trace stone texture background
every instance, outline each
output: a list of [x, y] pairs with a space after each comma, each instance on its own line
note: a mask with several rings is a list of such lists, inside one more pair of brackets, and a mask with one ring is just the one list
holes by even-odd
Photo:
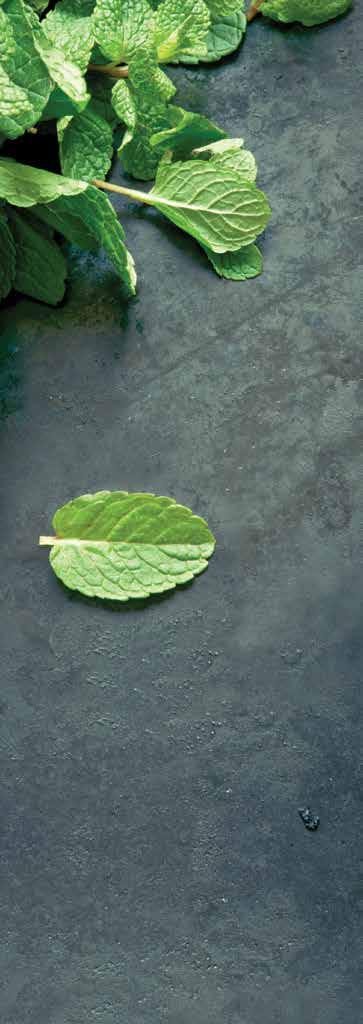
[[[362, 1017], [362, 975], [359, 965], [360, 912], [359, 717], [362, 687], [362, 582], [359, 562], [362, 510], [359, 329], [362, 235], [359, 200], [362, 159], [360, 135], [362, 9], [357, 2], [350, 16], [317, 30], [285, 29], [257, 19], [240, 54], [218, 67], [174, 71], [181, 104], [204, 112], [247, 141], [260, 163], [260, 182], [270, 198], [274, 217], [262, 243], [265, 261], [264, 276], [244, 284], [221, 283], [196, 245], [156, 214], [117, 201], [141, 278], [137, 300], [123, 307], [114, 275], [99, 259], [74, 256], [67, 302], [55, 312], [25, 299], [12, 300], [2, 314], [0, 373], [2, 494], [1, 499], [1, 970], [1, 1024], [356, 1024]], [[207, 518], [219, 542], [208, 572], [188, 588], [144, 607], [115, 610], [65, 592], [52, 574], [36, 537], [49, 529], [54, 509], [75, 495], [104, 487], [147, 490], [173, 495]], [[301, 804], [310, 804], [322, 817], [319, 832], [309, 835], [297, 814]]]

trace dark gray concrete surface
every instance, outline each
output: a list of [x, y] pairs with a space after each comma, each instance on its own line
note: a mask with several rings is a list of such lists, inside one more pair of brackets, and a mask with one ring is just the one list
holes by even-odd
[[[2, 423], [1, 458], [1, 951], [1, 1024], [357, 1024], [362, 1018], [362, 975], [359, 963], [360, 914], [359, 719], [362, 685], [362, 586], [359, 556], [362, 479], [359, 420], [359, 311], [362, 238], [359, 201], [362, 10], [357, 2], [350, 16], [316, 31], [285, 30], [257, 20], [239, 56], [216, 68], [174, 71], [181, 103], [204, 112], [244, 138], [260, 160], [260, 181], [271, 201], [274, 217], [263, 241], [265, 273], [247, 284], [222, 283], [212, 274], [197, 246], [151, 211], [137, 214], [118, 202], [141, 279], [137, 300], [122, 307], [114, 275], [100, 260], [74, 257], [67, 303], [56, 312], [21, 298], [3, 312], [0, 372]], [[104, 488], [146, 489], [174, 496], [207, 518], [219, 542], [208, 572], [188, 588], [141, 608], [115, 610], [67, 593], [49, 570], [46, 551], [37, 549], [38, 533], [48, 531], [55, 508], [78, 493]], [[297, 814], [308, 803], [321, 817], [320, 831], [310, 835]]]

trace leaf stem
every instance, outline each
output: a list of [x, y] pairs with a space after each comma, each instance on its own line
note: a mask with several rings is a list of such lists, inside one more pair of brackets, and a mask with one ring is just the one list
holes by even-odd
[[92, 184], [98, 188], [124, 195], [129, 198], [135, 199], [140, 202], [150, 205], [154, 205], [155, 197], [153, 199], [149, 198], [148, 193], [132, 189], [127, 188], [96, 179], [93, 179]]
[[92, 63], [88, 65], [88, 71], [98, 73], [104, 74], [115, 79], [120, 79], [128, 77], [128, 65], [118, 66], [111, 64], [106, 65], [92, 64]]
[[249, 22], [251, 22], [256, 16], [259, 12], [259, 10], [263, 2], [263, 0], [255, 0], [251, 4], [248, 10], [246, 15], [248, 23]]

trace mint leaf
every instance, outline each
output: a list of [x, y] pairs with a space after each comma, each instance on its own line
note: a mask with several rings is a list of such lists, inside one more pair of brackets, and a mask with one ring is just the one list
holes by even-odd
[[52, 543], [50, 562], [55, 573], [67, 587], [92, 597], [122, 601], [132, 598], [143, 598], [173, 589], [179, 584], [186, 583], [205, 570], [215, 547], [215, 540], [204, 520], [196, 516], [187, 508], [177, 504], [173, 499], [146, 494], [133, 494], [105, 491], [82, 496], [70, 502], [58, 510], [53, 520], [56, 538], [40, 538], [40, 544]]
[[93, 5], [87, 14], [87, 7], [78, 4], [76, 0], [59, 0], [55, 8], [49, 12], [41, 23], [43, 31], [49, 41], [63, 51], [66, 59], [77, 65], [80, 70], [84, 75], [90, 61], [94, 39], [92, 19], [90, 15]]
[[157, 48], [158, 59], [161, 63], [182, 60], [190, 54], [198, 58], [207, 52], [206, 41], [205, 41], [210, 22], [210, 14], [204, 0], [162, 0], [156, 12], [156, 27], [155, 40]]
[[124, 233], [113, 208], [104, 194], [88, 182], [69, 179], [49, 172], [19, 164], [6, 158], [0, 158], [0, 198], [6, 199], [11, 205], [21, 207], [34, 207], [33, 211], [38, 218], [79, 246], [93, 251], [102, 246], [115, 267], [125, 287], [131, 295], [135, 292], [136, 276], [133, 260], [124, 243]]
[[305, 26], [309, 27], [320, 24], [344, 14], [350, 8], [352, 0], [269, 0], [261, 6], [261, 13], [266, 16], [284, 23], [299, 21]]
[[216, 253], [204, 246], [203, 248], [214, 269], [219, 276], [227, 279], [237, 281], [249, 279], [259, 275], [262, 271], [263, 264], [261, 252], [255, 244], [250, 244], [234, 252]]
[[70, 242], [92, 251], [102, 247], [113, 264], [127, 291], [131, 295], [135, 293], [136, 275], [133, 260], [124, 243], [124, 232], [110, 203], [104, 194], [93, 186], [78, 182], [73, 184], [82, 184], [85, 188], [77, 194], [63, 195], [46, 205], [38, 205], [34, 211], [40, 219], [63, 234]]
[[71, 196], [87, 190], [87, 182], [67, 179], [59, 175], [43, 170], [18, 163], [8, 158], [0, 157], [0, 198], [7, 200], [10, 204], [21, 207], [30, 207], [37, 203], [51, 202], [60, 196]]
[[[6, 17], [6, 36], [4, 28], [4, 18], [2, 22], [0, 100], [0, 106], [4, 113], [4, 121], [0, 120], [0, 132], [13, 139], [23, 134], [26, 129], [33, 126], [39, 119], [50, 95], [52, 84], [46, 68], [34, 44], [32, 25], [39, 22], [35, 13], [20, 0], [6, 0], [1, 11]], [[11, 94], [13, 88], [13, 104]]]
[[92, 99], [86, 110], [70, 118], [63, 119], [58, 122], [57, 129], [60, 146], [60, 161], [63, 174], [69, 177], [80, 178], [86, 181], [91, 181], [96, 177], [104, 179], [111, 166], [113, 150], [113, 134], [111, 126], [98, 112], [92, 109]]
[[170, 149], [179, 157], [190, 153], [195, 147], [226, 138], [226, 133], [215, 125], [204, 116], [190, 112], [173, 105], [169, 110], [169, 117], [172, 127], [166, 129], [153, 135], [150, 140], [152, 146], [157, 146], [160, 153]]
[[213, 166], [227, 167], [238, 171], [246, 180], [254, 182], [257, 175], [257, 166], [256, 161], [253, 155], [250, 151], [244, 149], [244, 143], [243, 139], [226, 139], [207, 146], [200, 147], [194, 150], [192, 154], [200, 158], [205, 158], [213, 161]]
[[4, 209], [0, 207], [0, 300], [4, 299], [8, 294], [13, 286], [15, 278], [16, 260], [16, 252], [14, 239], [10, 228], [6, 214]]
[[71, 101], [75, 105], [78, 110], [83, 110], [89, 99], [85, 80], [78, 66], [70, 60], [67, 60], [62, 50], [55, 46], [49, 40], [40, 27], [38, 30], [34, 30], [34, 44], [42, 60], [46, 66], [52, 80]]
[[146, 0], [97, 0], [93, 16], [93, 26], [95, 39], [106, 59], [118, 63], [122, 61], [128, 63], [140, 48], [151, 48], [153, 44], [154, 30], [154, 14]]
[[27, 92], [12, 81], [4, 69], [0, 64], [0, 132], [6, 137], [10, 139], [18, 137], [23, 131], [23, 124], [33, 120], [33, 108], [28, 98]]
[[[213, 62], [221, 59], [236, 50], [240, 44], [246, 31], [247, 22], [245, 15], [239, 10], [231, 14], [223, 16], [213, 16], [206, 39], [207, 52], [205, 56], [201, 58], [203, 62]], [[188, 63], [192, 63], [189, 58]]]
[[13, 210], [11, 214], [11, 226], [16, 248], [16, 269], [14, 283], [14, 287], [25, 294], [34, 298], [52, 305], [58, 304], [64, 296], [67, 268], [65, 259], [59, 247], [55, 242], [44, 235], [41, 225], [38, 231], [35, 218], [29, 220], [26, 214], [20, 215]]
[[125, 124], [131, 130], [136, 127], [137, 119], [137, 110], [136, 103], [129, 84], [125, 79], [119, 79], [112, 88], [112, 105], [119, 120]]
[[151, 138], [156, 132], [161, 131], [169, 127], [171, 122], [171, 115], [164, 94], [164, 77], [160, 83], [159, 70], [157, 66], [155, 54], [147, 50], [140, 49], [136, 57], [131, 60], [129, 67], [129, 82], [136, 109], [136, 123], [134, 129], [126, 131], [118, 151], [125, 171], [136, 178], [147, 180], [154, 178], [161, 153], [151, 145]]
[[265, 196], [252, 182], [247, 182], [238, 171], [220, 166], [212, 161], [194, 160], [172, 163], [164, 158], [159, 165], [154, 188], [148, 193], [147, 200], [178, 226], [188, 232], [200, 242], [216, 252], [235, 251], [253, 241], [265, 228], [271, 212]]
[[244, 2], [240, 0], [206, 0], [207, 3], [213, 18], [227, 17], [236, 13], [243, 12]]

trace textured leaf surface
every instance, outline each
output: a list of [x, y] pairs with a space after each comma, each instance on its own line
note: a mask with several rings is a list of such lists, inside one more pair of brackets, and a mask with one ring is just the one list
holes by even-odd
[[250, 151], [244, 149], [244, 144], [243, 139], [226, 139], [195, 150], [193, 155], [211, 160], [215, 166], [226, 167], [238, 171], [246, 180], [254, 182], [257, 175], [257, 166], [256, 161], [253, 155]]
[[16, 269], [14, 283], [16, 289], [29, 296], [52, 305], [58, 304], [64, 296], [67, 268], [65, 259], [59, 247], [52, 239], [45, 237], [42, 226], [37, 230], [35, 219], [28, 220], [25, 213], [19, 214], [13, 211], [11, 215], [11, 225], [16, 247]]
[[53, 524], [57, 537], [50, 554], [50, 562], [57, 576], [69, 587], [90, 596], [123, 601], [133, 598], [140, 598], [173, 589], [179, 584], [187, 582], [205, 569], [215, 546], [215, 541], [205, 521], [171, 499], [147, 494], [132, 494], [106, 491], [80, 497], [64, 506], [54, 515]]
[[[11, 119], [11, 125], [0, 124], [0, 131], [11, 138], [16, 138], [38, 121], [49, 97], [52, 85], [47, 69], [41, 59], [34, 43], [32, 24], [37, 21], [37, 17], [33, 11], [24, 4], [22, 0], [7, 0], [3, 7], [3, 12], [6, 16], [11, 27], [11, 38], [8, 30], [6, 37], [2, 34], [1, 70], [8, 78], [0, 83], [0, 91], [6, 88], [5, 101], [7, 106], [6, 117]], [[9, 82], [14, 88], [14, 105], [12, 111], [10, 107], [11, 96]], [[20, 90], [24, 91], [24, 100], [22, 104]]]
[[249, 279], [259, 275], [262, 271], [263, 262], [261, 252], [255, 244], [251, 244], [240, 249], [235, 252], [215, 253], [203, 245], [203, 248], [214, 269], [219, 276], [226, 279], [238, 281]]
[[128, 82], [124, 79], [120, 79], [115, 84], [112, 90], [112, 105], [119, 120], [125, 124], [131, 130], [136, 127], [137, 119], [137, 112], [136, 103]]
[[213, 17], [214, 18], [218, 18], [232, 15], [243, 11], [244, 3], [239, 0], [206, 0], [207, 3]]
[[81, 178], [86, 181], [91, 181], [95, 178], [104, 179], [111, 165], [113, 150], [113, 133], [110, 124], [98, 113], [92, 108], [92, 100], [83, 112], [59, 122], [57, 128], [60, 145], [60, 158], [63, 174], [70, 177]]
[[154, 178], [161, 152], [151, 145], [151, 137], [157, 132], [170, 127], [171, 120], [170, 111], [164, 93], [164, 75], [160, 82], [159, 70], [156, 63], [156, 55], [147, 50], [140, 50], [137, 55], [131, 60], [129, 68], [129, 82], [136, 108], [136, 124], [132, 130], [128, 129], [123, 138], [118, 151], [125, 171], [138, 179], [147, 180]]
[[234, 13], [220, 17], [212, 17], [209, 31], [206, 39], [207, 49], [207, 54], [202, 58], [203, 62], [211, 62], [219, 60], [231, 53], [235, 51], [240, 44], [246, 31], [247, 22], [244, 13], [240, 10]]
[[173, 105], [168, 112], [173, 126], [152, 136], [151, 141], [152, 146], [157, 146], [160, 153], [171, 149], [176, 156], [181, 157], [189, 153], [197, 146], [202, 146], [225, 138], [226, 133], [215, 125], [204, 116], [190, 112]]
[[64, 52], [52, 43], [43, 32], [40, 28], [39, 31], [34, 31], [34, 43], [38, 52], [47, 68], [51, 79], [73, 103], [80, 110], [84, 109], [89, 99], [85, 80], [78, 66], [71, 61], [66, 59]]
[[297, 21], [308, 27], [322, 23], [339, 16], [346, 12], [350, 8], [352, 0], [270, 0], [262, 5], [261, 10], [262, 14], [273, 19], [286, 23]]
[[7, 200], [10, 204], [21, 207], [30, 207], [36, 203], [51, 202], [60, 196], [68, 196], [75, 195], [86, 190], [87, 182], [67, 179], [61, 176], [47, 171], [21, 164], [4, 157], [0, 157], [0, 198]]
[[93, 16], [93, 26], [95, 38], [103, 54], [108, 60], [117, 62], [124, 61], [128, 64], [139, 48], [149, 49], [152, 45], [154, 34], [154, 14], [146, 0], [97, 0]]
[[35, 212], [40, 219], [61, 233], [74, 244], [92, 251], [102, 246], [116, 269], [127, 291], [131, 294], [135, 294], [136, 276], [134, 262], [124, 243], [124, 233], [113, 208], [105, 195], [95, 187], [82, 183], [86, 190], [72, 196], [64, 195], [47, 205], [37, 206]]
[[270, 209], [265, 196], [254, 184], [245, 180], [238, 171], [216, 165], [212, 161], [194, 160], [184, 162], [171, 163], [163, 159], [159, 165], [155, 185], [149, 194], [155, 206], [178, 226], [192, 235], [200, 242], [216, 252], [235, 251], [253, 241], [264, 229], [270, 217]]
[[164, 63], [171, 61], [182, 60], [190, 54], [199, 57], [207, 52], [206, 37], [210, 22], [210, 12], [203, 0], [163, 0], [156, 11], [156, 28], [155, 39], [159, 62]]
[[16, 252], [14, 239], [4, 210], [0, 208], [0, 300], [4, 299], [8, 294], [13, 286], [15, 278], [16, 258]]
[[50, 11], [42, 22], [42, 28], [49, 41], [62, 50], [66, 58], [76, 64], [83, 74], [86, 70], [90, 61], [94, 38], [92, 20], [89, 14], [84, 14], [81, 6], [72, 0], [60, 0], [54, 10]]

